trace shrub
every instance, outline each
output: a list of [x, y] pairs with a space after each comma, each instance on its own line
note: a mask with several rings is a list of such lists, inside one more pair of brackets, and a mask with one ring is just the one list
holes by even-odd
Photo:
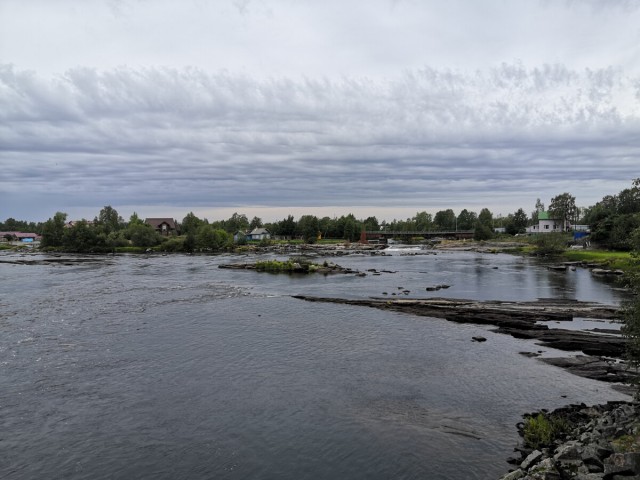
[[180, 252], [185, 250], [185, 237], [171, 237], [161, 244], [160, 249], [161, 251], [170, 252]]
[[551, 445], [556, 439], [568, 432], [570, 426], [564, 418], [556, 416], [547, 416], [540, 412], [538, 415], [529, 417], [525, 419], [523, 430], [524, 442], [525, 446], [536, 449]]
[[555, 233], [546, 233], [544, 234], [540, 234], [536, 237], [534, 242], [537, 248], [536, 250], [536, 254], [541, 255], [557, 255], [562, 253], [566, 250], [567, 244], [567, 239], [566, 235]]
[[273, 260], [255, 262], [255, 267], [257, 271], [280, 272], [288, 272], [311, 273], [317, 271], [319, 266], [302, 257], [292, 257], [285, 261]]

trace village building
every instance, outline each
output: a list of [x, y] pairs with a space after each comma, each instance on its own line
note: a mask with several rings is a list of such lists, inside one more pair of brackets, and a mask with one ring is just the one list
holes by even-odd
[[145, 223], [152, 226], [155, 229], [157, 233], [163, 236], [177, 235], [177, 228], [175, 220], [171, 218], [146, 218]]
[[[562, 232], [565, 231], [562, 219], [555, 219], [550, 216], [549, 212], [542, 211], [538, 213], [538, 223], [526, 228], [526, 232], [530, 234]], [[590, 228], [589, 225], [573, 225], [567, 224], [566, 231], [576, 231], [588, 233]]]
[[268, 239], [272, 238], [270, 233], [267, 229], [263, 228], [256, 228], [247, 234], [247, 240], [261, 240]]
[[549, 212], [541, 211], [538, 214], [538, 224], [535, 224], [527, 228], [527, 233], [531, 233], [535, 234], [540, 233], [546, 233], [563, 232], [563, 224], [562, 220], [558, 219], [550, 218]]
[[41, 236], [35, 233], [12, 231], [8, 231], [6, 232], [0, 232], [0, 242], [4, 243], [8, 243], [16, 245], [19, 244], [30, 244], [38, 242], [41, 240]]
[[249, 231], [240, 230], [236, 231], [233, 235], [234, 242], [245, 241], [259, 241], [271, 238], [271, 234], [267, 229], [263, 228], [254, 228], [253, 230]]

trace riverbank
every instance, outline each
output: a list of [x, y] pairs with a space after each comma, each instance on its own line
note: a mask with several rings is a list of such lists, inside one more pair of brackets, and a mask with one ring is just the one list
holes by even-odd
[[584, 404], [567, 406], [550, 412], [535, 412], [524, 416], [524, 421], [518, 425], [519, 434], [523, 439], [523, 446], [516, 449], [520, 456], [508, 460], [515, 468], [510, 472], [501, 477], [501, 480], [565, 480], [569, 479], [582, 480], [619, 480], [640, 478], [640, 405], [636, 402], [610, 402], [603, 405], [588, 406]]

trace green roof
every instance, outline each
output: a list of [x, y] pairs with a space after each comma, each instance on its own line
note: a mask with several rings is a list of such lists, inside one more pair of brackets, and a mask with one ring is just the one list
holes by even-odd
[[541, 220], [550, 220], [549, 213], [544, 211], [540, 211], [539, 213], [538, 211], [538, 219]]

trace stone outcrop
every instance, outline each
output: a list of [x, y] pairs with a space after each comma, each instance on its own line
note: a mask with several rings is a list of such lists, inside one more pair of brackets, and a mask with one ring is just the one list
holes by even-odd
[[[639, 403], [611, 402], [604, 405], [589, 407], [584, 404], [564, 407], [548, 414], [550, 417], [559, 418], [569, 429], [545, 445], [539, 445], [537, 449], [526, 446], [516, 449], [520, 454], [520, 458], [515, 458], [509, 461], [517, 468], [503, 476], [500, 480], [570, 480], [622, 480], [640, 479], [640, 407]], [[525, 437], [525, 422], [518, 425], [520, 435]]]
[[[416, 300], [408, 299], [349, 299], [303, 296], [295, 296], [294, 298], [315, 302], [341, 303], [402, 312], [428, 317], [442, 318], [457, 323], [469, 323], [495, 326], [494, 332], [511, 335], [516, 338], [535, 340], [541, 346], [567, 351], [580, 351], [590, 357], [622, 357], [625, 347], [625, 340], [618, 331], [608, 329], [603, 332], [573, 330], [556, 328], [551, 329], [540, 321], [569, 322], [575, 317], [605, 319], [619, 319], [622, 315], [618, 308], [595, 303], [570, 300], [542, 299], [530, 302], [481, 301], [458, 299], [437, 298]], [[605, 370], [608, 381], [623, 382], [629, 379], [623, 368], [609, 367]], [[589, 378], [602, 379], [602, 368], [585, 368], [579, 371], [581, 375]], [[557, 365], [565, 367], [569, 365]]]
[[348, 268], [332, 263], [326, 263], [322, 265], [311, 264], [303, 265], [296, 262], [291, 262], [291, 269], [276, 270], [260, 269], [256, 263], [244, 263], [222, 264], [217, 267], [221, 269], [242, 270], [250, 270], [274, 273], [301, 273], [308, 274], [315, 273], [327, 275], [332, 274], [352, 274], [356, 276], [366, 276], [366, 273]]

